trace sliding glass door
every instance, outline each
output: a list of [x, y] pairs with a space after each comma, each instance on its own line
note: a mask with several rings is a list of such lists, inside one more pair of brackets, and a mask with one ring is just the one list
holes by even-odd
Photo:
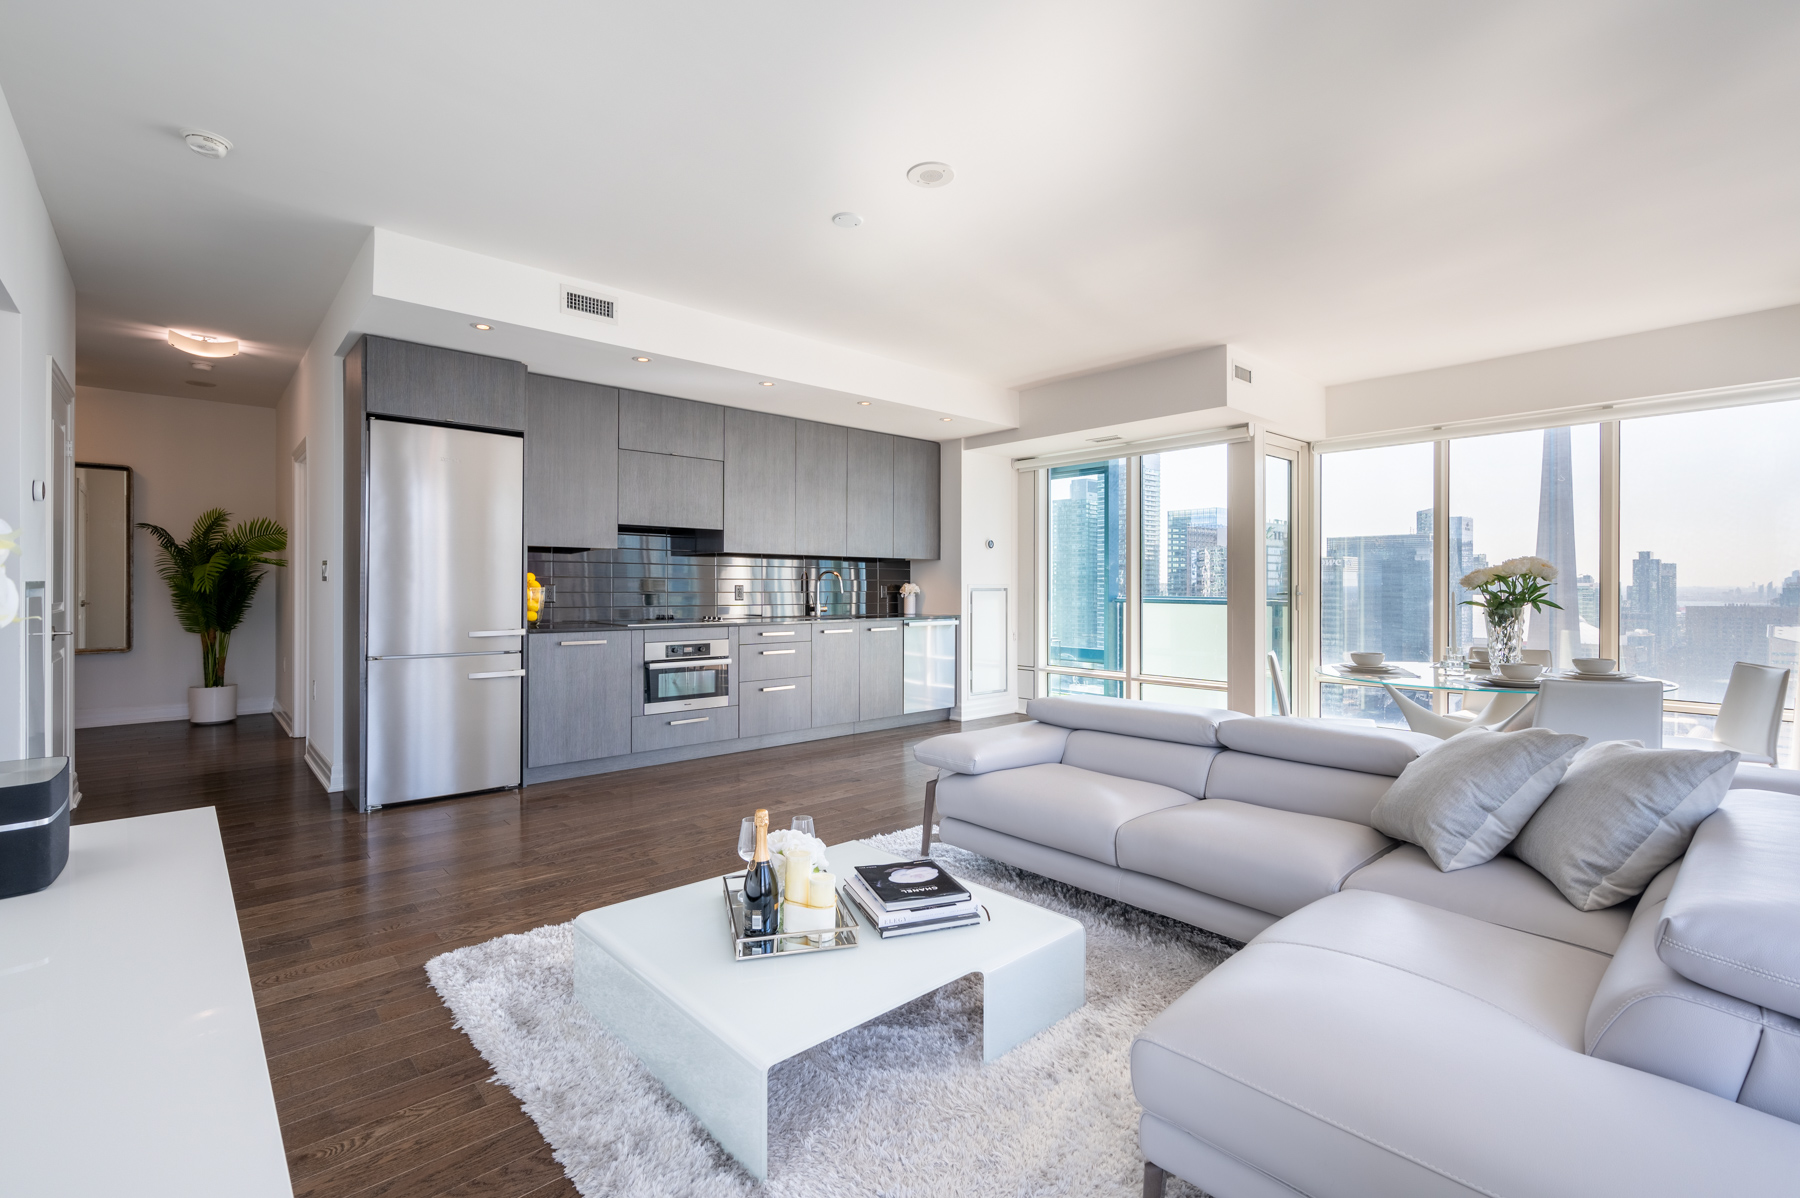
[[[1125, 623], [1129, 561], [1126, 524], [1128, 495], [1126, 459], [1052, 468], [1048, 480], [1047, 665], [1116, 673], [1124, 669]], [[1090, 693], [1123, 695], [1116, 680], [1053, 672], [1047, 682], [1049, 693]]]

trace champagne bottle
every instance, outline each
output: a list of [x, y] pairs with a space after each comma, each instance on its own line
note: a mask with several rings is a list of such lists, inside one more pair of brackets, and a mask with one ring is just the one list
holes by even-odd
[[[773, 935], [776, 929], [777, 885], [768, 847], [768, 811], [760, 808], [754, 815], [755, 847], [752, 862], [745, 876], [743, 936], [747, 937]], [[768, 953], [774, 951], [774, 941], [746, 946], [749, 953]]]

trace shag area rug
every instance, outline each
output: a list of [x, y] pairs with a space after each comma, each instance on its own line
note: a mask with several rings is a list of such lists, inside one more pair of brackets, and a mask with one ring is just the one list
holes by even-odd
[[[1087, 1005], [991, 1064], [981, 1061], [981, 981], [967, 977], [779, 1065], [770, 1076], [770, 1181], [758, 1184], [579, 1004], [572, 993], [572, 925], [549, 926], [459, 949], [429, 961], [426, 972], [461, 1029], [531, 1116], [582, 1196], [677, 1195], [687, 1198], [813, 1198], [855, 1194], [887, 1198], [942, 1198], [946, 1195], [1141, 1195], [1143, 1160], [1137, 1145], [1138, 1106], [1130, 1089], [1128, 1052], [1134, 1034], [1237, 948], [1233, 941], [941, 844], [932, 851], [954, 874], [1073, 917], [1087, 928]], [[873, 839], [897, 855], [917, 851], [918, 827]], [[1200, 1192], [1171, 1179], [1169, 1196], [1191, 1198]]]

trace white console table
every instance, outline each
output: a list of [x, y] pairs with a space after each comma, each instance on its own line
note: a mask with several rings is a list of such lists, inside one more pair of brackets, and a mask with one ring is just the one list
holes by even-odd
[[6, 1145], [0, 1191], [85, 1198], [261, 1198], [293, 1195], [215, 811], [204, 808], [72, 827], [67, 869], [49, 889], [0, 901], [0, 1138]]

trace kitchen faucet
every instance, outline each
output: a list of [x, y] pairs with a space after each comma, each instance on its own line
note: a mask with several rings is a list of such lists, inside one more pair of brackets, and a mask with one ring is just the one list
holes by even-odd
[[844, 596], [846, 592], [845, 582], [840, 572], [834, 569], [814, 571], [811, 602], [809, 604], [808, 614], [814, 616], [823, 615], [821, 603], [822, 580], [824, 575], [829, 574], [837, 578], [840, 597]]

